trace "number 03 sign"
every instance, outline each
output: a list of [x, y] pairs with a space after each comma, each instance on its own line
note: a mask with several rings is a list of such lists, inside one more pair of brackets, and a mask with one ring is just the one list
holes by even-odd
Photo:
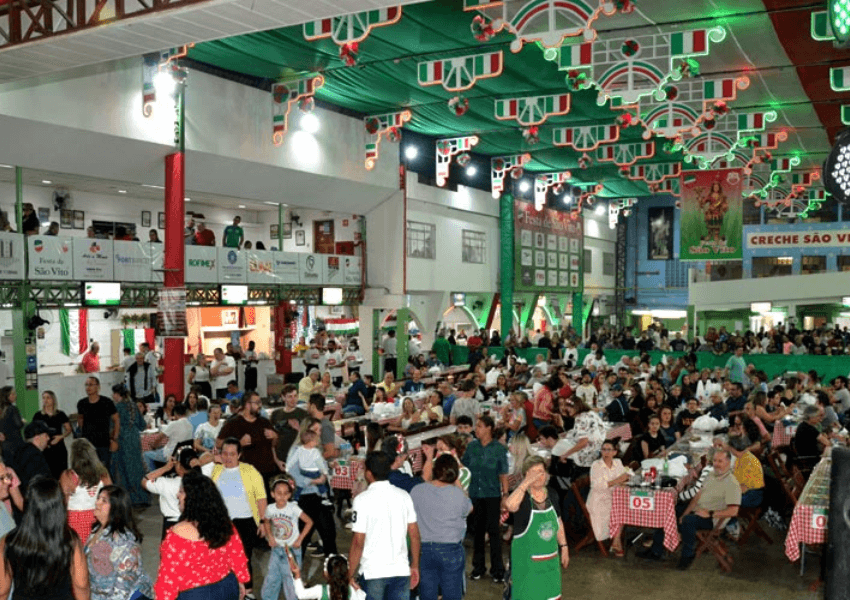
[[814, 509], [812, 515], [812, 520], [811, 525], [812, 529], [821, 530], [826, 529], [827, 525], [827, 509]]
[[655, 509], [655, 498], [651, 493], [644, 491], [634, 491], [629, 496], [629, 506], [631, 510], [652, 511]]

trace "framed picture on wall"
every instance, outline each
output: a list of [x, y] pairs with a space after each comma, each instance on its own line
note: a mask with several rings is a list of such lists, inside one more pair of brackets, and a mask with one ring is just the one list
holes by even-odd
[[73, 210], [67, 209], [62, 209], [60, 212], [60, 227], [64, 229], [73, 229]]
[[273, 239], [277, 239], [279, 236], [279, 225], [277, 224], [271, 224], [270, 227], [270, 235]]
[[37, 211], [39, 220], [42, 224], [50, 222], [50, 207], [39, 207]]
[[283, 226], [283, 238], [286, 239], [292, 239], [292, 223], [290, 222], [288, 223], [284, 223]]
[[158, 215], [158, 228], [164, 230], [165, 228], [165, 216], [164, 212], [159, 212]]
[[85, 229], [85, 215], [84, 211], [78, 211], [73, 211], [74, 215], [73, 226], [74, 229]]
[[303, 246], [306, 244], [305, 239], [305, 229], [295, 231], [295, 242], [296, 246]]
[[238, 325], [238, 310], [223, 310], [221, 314], [222, 316], [222, 326], [233, 326]]
[[141, 227], [150, 227], [151, 223], [151, 211], [141, 211]]

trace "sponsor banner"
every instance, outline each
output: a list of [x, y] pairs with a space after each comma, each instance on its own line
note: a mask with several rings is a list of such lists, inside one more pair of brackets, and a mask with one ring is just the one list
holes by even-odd
[[157, 318], [157, 334], [163, 336], [184, 337], [188, 335], [186, 312], [186, 292], [185, 288], [165, 288], [160, 290], [159, 295]]
[[33, 280], [73, 280], [73, 239], [50, 236], [37, 236], [27, 236], [29, 255], [29, 278]]
[[239, 251], [233, 248], [218, 247], [218, 279], [220, 283], [247, 283], [247, 253], [243, 251]]
[[158, 246], [161, 254], [162, 244], [153, 244], [149, 242], [113, 241], [113, 249], [114, 271], [121, 281], [136, 282], [152, 282], [152, 246]]
[[344, 286], [354, 286], [359, 287], [361, 284], [362, 275], [361, 268], [362, 263], [361, 262], [362, 258], [357, 256], [342, 256], [341, 258], [343, 267], [344, 281]]
[[185, 246], [185, 281], [188, 283], [218, 283], [217, 258], [217, 248], [206, 246], [193, 246]]
[[[164, 283], [164, 243], [154, 243], [149, 245], [149, 249], [151, 254], [151, 281], [155, 283]], [[184, 265], [186, 259], [184, 253]], [[184, 274], [184, 281], [185, 279], [185, 272]]]
[[743, 180], [741, 169], [721, 169], [688, 171], [682, 174], [681, 187], [682, 208], [680, 218], [680, 260], [740, 260], [742, 256], [743, 220], [742, 192]]
[[274, 271], [276, 282], [282, 284], [299, 284], [300, 280], [300, 266], [298, 253], [278, 252], [273, 252], [274, 267]]
[[24, 235], [5, 232], [0, 232], [0, 279], [5, 280], [23, 280], [25, 268], [24, 261]]
[[113, 256], [113, 240], [82, 238], [74, 238], [73, 249], [74, 279], [86, 281], [114, 281]]
[[261, 284], [265, 285], [274, 284], [278, 282], [275, 272], [275, 264], [274, 255], [277, 253], [270, 251], [243, 251], [242, 253], [247, 255], [247, 284]]
[[791, 232], [756, 232], [748, 233], [746, 237], [747, 248], [751, 250], [783, 248], [791, 247], [800, 248], [850, 247], [850, 230], [816, 230], [811, 231]]
[[299, 256], [299, 277], [301, 285], [323, 285], [325, 280], [324, 271], [325, 264], [324, 255], [301, 253]]
[[330, 286], [339, 287], [344, 284], [344, 275], [342, 267], [342, 257], [335, 255], [321, 255], [324, 262], [324, 283]]
[[557, 211], [545, 208], [537, 211], [532, 203], [517, 201], [515, 205], [515, 290], [533, 292], [572, 292], [581, 290], [583, 255], [583, 221], [581, 217], [573, 219], [571, 213]]

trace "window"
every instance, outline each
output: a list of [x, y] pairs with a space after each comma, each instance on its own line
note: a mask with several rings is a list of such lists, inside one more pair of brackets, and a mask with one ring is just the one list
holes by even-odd
[[436, 259], [436, 237], [435, 233], [436, 227], [434, 224], [407, 221], [407, 256], [411, 258]]
[[826, 264], [826, 256], [802, 256], [801, 269], [802, 274], [809, 274], [826, 272], [827, 269]]
[[837, 257], [837, 264], [838, 270], [843, 272], [850, 271], [850, 256], [846, 255], [842, 255]]
[[590, 249], [584, 249], [583, 263], [584, 263], [583, 267], [583, 271], [585, 275], [592, 273], [592, 253]]
[[481, 264], [485, 263], [486, 247], [486, 233], [469, 230], [462, 230], [462, 262]]
[[752, 262], [752, 277], [756, 278], [782, 276], [792, 274], [793, 257], [753, 257]]
[[614, 253], [603, 252], [603, 276], [615, 276], [615, 266]]

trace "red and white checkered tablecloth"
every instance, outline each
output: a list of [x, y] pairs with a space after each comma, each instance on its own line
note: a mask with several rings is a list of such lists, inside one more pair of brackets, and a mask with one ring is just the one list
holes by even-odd
[[796, 433], [797, 425], [784, 426], [781, 422], [777, 422], [774, 428], [772, 440], [772, 447], [777, 449], [777, 447], [791, 444], [792, 439]]
[[360, 473], [364, 468], [364, 464], [363, 460], [354, 458], [346, 461], [339, 461], [337, 466], [333, 470], [331, 481], [331, 487], [335, 489], [341, 489], [352, 490], [357, 479]]
[[794, 509], [785, 544], [785, 554], [793, 563], [800, 558], [800, 544], [825, 544], [827, 532], [826, 525], [828, 520], [824, 515], [820, 523], [824, 526], [816, 528], [814, 522], [815, 507], [798, 503]]
[[627, 423], [621, 423], [623, 424], [618, 424], [609, 430], [606, 435], [606, 439], [610, 440], [619, 437], [621, 438], [621, 441], [627, 441], [632, 439], [631, 426]]
[[165, 435], [159, 432], [154, 433], [142, 433], [140, 437], [142, 451], [154, 450], [165, 446], [168, 439]]
[[[675, 508], [677, 496], [675, 490], [663, 489], [616, 487], [613, 493], [613, 501], [610, 522], [610, 534], [613, 540], [618, 535], [622, 526], [627, 525], [650, 528], [659, 528], [664, 530], [664, 546], [672, 552], [678, 546], [680, 539], [677, 527]], [[645, 492], [649, 492], [654, 499], [654, 510], [637, 509], [630, 506], [630, 493], [635, 492]]]

